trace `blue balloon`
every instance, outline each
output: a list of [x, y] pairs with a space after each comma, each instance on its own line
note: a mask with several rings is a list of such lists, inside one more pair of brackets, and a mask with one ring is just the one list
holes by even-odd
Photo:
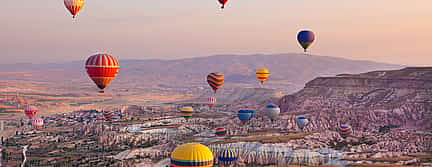
[[240, 120], [240, 121], [244, 123], [248, 121], [253, 118], [254, 114], [254, 110], [244, 109], [240, 110], [238, 113], [238, 117]]
[[303, 48], [304, 50], [305, 53], [309, 47], [314, 41], [315, 40], [315, 36], [313, 32], [308, 30], [302, 30], [304, 31], [300, 31], [297, 36], [297, 39], [300, 44]]

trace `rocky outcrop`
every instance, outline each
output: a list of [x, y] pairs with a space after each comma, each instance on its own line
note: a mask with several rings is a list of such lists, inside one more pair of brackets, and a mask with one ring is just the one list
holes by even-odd
[[369, 131], [378, 131], [380, 127], [388, 125], [396, 125], [414, 129], [423, 130], [432, 129], [432, 90], [432, 67], [410, 67], [394, 71], [378, 71], [354, 75], [345, 74], [334, 77], [319, 77], [307, 83], [304, 89], [294, 94], [283, 97], [279, 102], [283, 112], [306, 113], [311, 120], [311, 126], [314, 130], [334, 128], [337, 123], [344, 122], [350, 123], [356, 130]]

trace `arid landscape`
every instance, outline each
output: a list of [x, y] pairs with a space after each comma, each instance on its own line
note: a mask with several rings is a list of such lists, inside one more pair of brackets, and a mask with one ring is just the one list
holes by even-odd
[[[128, 166], [168, 166], [171, 152], [179, 143], [198, 142], [207, 145], [215, 154], [228, 148], [235, 150], [239, 158], [232, 166], [410, 166], [430, 166], [432, 162], [432, 91], [432, 67], [411, 67], [317, 56], [287, 54], [279, 55], [217, 56], [179, 60], [125, 61], [118, 76], [104, 94], [99, 94], [83, 71], [77, 70], [83, 65], [76, 62], [60, 64], [37, 64], [17, 69], [2, 67], [0, 86], [0, 107], [3, 130], [2, 165], [15, 166], [24, 163], [29, 166]], [[206, 98], [212, 94], [203, 76], [223, 65], [226, 83], [217, 95], [218, 102], [210, 109]], [[37, 131], [31, 126], [23, 113], [24, 105], [32, 104], [39, 108], [38, 117], [44, 118], [44, 127]], [[263, 87], [254, 79], [254, 69], [257, 65], [271, 68], [271, 77]], [[248, 107], [256, 111], [254, 118], [243, 125], [237, 118], [237, 111]], [[274, 103], [281, 107], [281, 113], [274, 121], [268, 118], [264, 110], [267, 103]], [[350, 123], [354, 132], [348, 137], [340, 137], [336, 127], [341, 123]], [[181, 106], [192, 106], [194, 110], [193, 117], [187, 121], [180, 117]], [[305, 115], [310, 121], [303, 130], [298, 127], [295, 120], [298, 115]], [[229, 133], [223, 137], [214, 136], [217, 127], [225, 127]], [[104, 119], [103, 111], [113, 111], [112, 121]], [[306, 64], [312, 64], [317, 68], [311, 69], [303, 68]], [[208, 61], [217, 62], [216, 59], [227, 60], [209, 65]], [[347, 66], [340, 66], [336, 64], [350, 64]], [[168, 65], [161, 66], [162, 61]]]

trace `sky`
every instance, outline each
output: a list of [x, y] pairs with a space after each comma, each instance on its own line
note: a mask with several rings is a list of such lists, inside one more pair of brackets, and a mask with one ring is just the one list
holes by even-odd
[[296, 33], [304, 28], [315, 32], [316, 40], [309, 50], [310, 54], [410, 65], [432, 65], [432, 0], [230, 0], [224, 10], [220, 10], [216, 0], [85, 0], [85, 6], [74, 21], [63, 5], [63, 0], [2, 0], [2, 9], [0, 13], [0, 50], [1, 64], [14, 63], [40, 63], [84, 60], [95, 52], [109, 53], [120, 59], [174, 59], [222, 54], [252, 54], [301, 53], [302, 49], [297, 45]]

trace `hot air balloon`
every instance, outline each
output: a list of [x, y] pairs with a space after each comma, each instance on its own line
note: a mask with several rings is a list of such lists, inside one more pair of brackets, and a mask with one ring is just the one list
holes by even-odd
[[308, 30], [302, 30], [304, 31], [300, 31], [297, 36], [297, 39], [300, 44], [303, 48], [305, 53], [306, 52], [307, 52], [308, 47], [314, 42], [315, 38], [315, 36], [313, 32]]
[[239, 110], [238, 115], [239, 120], [244, 124], [248, 122], [254, 115], [254, 110], [246, 109], [241, 109], [243, 110]]
[[43, 123], [43, 119], [39, 118], [35, 119], [32, 121], [32, 123], [33, 127], [37, 130], [39, 130], [43, 127], [44, 121]]
[[30, 119], [31, 119], [35, 116], [38, 111], [38, 109], [36, 107], [31, 105], [27, 105], [24, 110], [25, 115]]
[[111, 121], [114, 115], [115, 114], [111, 111], [103, 111], [103, 115], [104, 117], [107, 121]]
[[208, 98], [208, 105], [210, 109], [212, 108], [215, 103], [216, 105], [217, 99], [214, 97], [212, 96]]
[[272, 120], [276, 119], [279, 116], [280, 112], [281, 112], [279, 107], [275, 104], [270, 104], [266, 105], [266, 106], [264, 110], [266, 115]]
[[352, 132], [352, 129], [350, 125], [346, 124], [341, 124], [339, 125], [337, 130], [341, 137], [345, 138], [349, 136]]
[[298, 127], [302, 130], [304, 129], [304, 127], [308, 125], [309, 121], [305, 116], [297, 116], [295, 120]]
[[64, 4], [65, 6], [70, 12], [73, 16], [74, 19], [78, 13], [84, 5], [84, 0], [64, 0]]
[[119, 66], [117, 59], [110, 55], [106, 54], [95, 54], [87, 59], [86, 64], [86, 69], [89, 76], [95, 83], [100, 89], [99, 93], [104, 93], [104, 88], [110, 83], [112, 79], [114, 79], [118, 72]]
[[212, 151], [206, 146], [198, 143], [186, 143], [188, 144], [183, 144], [175, 148], [171, 155], [171, 167], [213, 167], [213, 159], [214, 159]]
[[237, 160], [238, 157], [237, 156], [236, 152], [233, 151], [229, 149], [227, 149], [219, 153], [218, 158], [219, 162], [226, 166], [229, 165], [230, 165]]
[[217, 90], [223, 85], [224, 81], [224, 75], [222, 73], [218, 72], [213, 72], [215, 73], [210, 73], [207, 77], [207, 81], [210, 86], [213, 90], [216, 95]]
[[267, 81], [267, 79], [270, 74], [269, 70], [266, 68], [260, 68], [256, 70], [256, 76], [258, 80], [259, 80], [262, 85], [266, 79]]
[[218, 0], [221, 5], [222, 5], [221, 8], [222, 9], [224, 9], [225, 5], [228, 1], [229, 0]]
[[192, 117], [194, 109], [193, 111], [193, 108], [190, 106], [184, 106], [186, 107], [182, 107], [181, 110], [181, 116], [185, 118], [187, 120]]
[[215, 134], [217, 136], [221, 137], [226, 135], [227, 133], [227, 129], [225, 128], [217, 128]]

